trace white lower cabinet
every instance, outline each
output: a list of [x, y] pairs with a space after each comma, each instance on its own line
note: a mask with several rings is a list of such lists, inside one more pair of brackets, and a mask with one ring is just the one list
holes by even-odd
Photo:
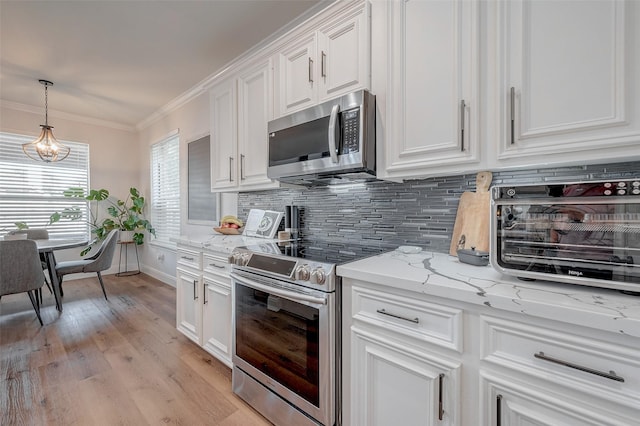
[[406, 426], [417, 425], [459, 425], [461, 366], [459, 355], [462, 320], [462, 311], [432, 304], [351, 283], [346, 279], [343, 283], [344, 299], [343, 355], [349, 359], [349, 365], [343, 360], [346, 371], [350, 371], [349, 377], [343, 377], [343, 391], [346, 396], [343, 406], [343, 425], [379, 426], [395, 424]]
[[199, 344], [200, 343], [199, 332], [201, 327], [202, 317], [198, 297], [198, 288], [200, 287], [201, 277], [199, 273], [185, 268], [177, 267], [177, 277], [176, 288], [177, 292], [176, 321], [177, 329], [190, 339]]
[[176, 315], [176, 323], [177, 329], [226, 365], [231, 367], [231, 335], [232, 329], [231, 318], [232, 296], [227, 257], [223, 254], [205, 252], [179, 247], [178, 252], [178, 265], [176, 273], [177, 280]]
[[203, 322], [203, 342], [202, 340], [203, 348], [230, 367], [232, 366], [231, 361], [231, 337], [232, 333], [231, 314], [231, 287], [229, 282], [222, 282], [222, 280], [209, 278], [205, 274], [204, 279]]
[[393, 342], [381, 336], [376, 335], [375, 331], [367, 332], [352, 325], [351, 332], [352, 355], [351, 362], [352, 404], [351, 425], [383, 426], [395, 424], [404, 426], [419, 425], [450, 425], [459, 424], [456, 420], [458, 399], [457, 394], [460, 363], [432, 356], [428, 351], [416, 350], [399, 342]]
[[623, 418], [605, 404], [601, 406], [586, 404], [577, 399], [573, 399], [565, 394], [554, 393], [555, 387], [552, 383], [545, 387], [539, 388], [528, 382], [521, 382], [510, 376], [498, 377], [481, 369], [481, 387], [483, 419], [479, 424], [500, 426], [519, 425], [559, 426], [596, 426], [637, 425], [635, 420]]
[[633, 337], [501, 310], [394, 288], [392, 283], [388, 286], [344, 278], [343, 283], [343, 392], [343, 425], [360, 426], [378, 425], [545, 426], [637, 426], [640, 418], [640, 339]]

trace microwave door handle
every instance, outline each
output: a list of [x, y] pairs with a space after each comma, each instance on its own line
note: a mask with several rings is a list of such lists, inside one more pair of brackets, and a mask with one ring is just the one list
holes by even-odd
[[328, 144], [330, 156], [333, 163], [338, 163], [338, 159], [336, 145], [337, 133], [340, 129], [337, 125], [337, 120], [340, 107], [337, 103], [332, 108], [330, 116], [328, 134]]

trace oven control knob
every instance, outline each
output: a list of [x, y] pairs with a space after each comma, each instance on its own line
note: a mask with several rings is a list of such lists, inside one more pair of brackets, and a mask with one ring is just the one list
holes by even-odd
[[617, 192], [618, 195], [624, 195], [626, 194], [626, 190], [624, 189], [618, 189]]
[[306, 264], [297, 267], [296, 272], [296, 276], [297, 280], [308, 281], [309, 281], [311, 275], [311, 271], [309, 266]]
[[639, 195], [640, 193], [640, 188], [635, 188], [632, 190], [632, 194], [635, 195]]
[[612, 184], [608, 182], [606, 184], [605, 182], [603, 186], [606, 188], [611, 188], [612, 186]]
[[607, 189], [606, 191], [605, 189], [604, 193], [603, 191], [604, 195], [611, 195], [612, 193], [612, 191]]
[[619, 182], [617, 185], [618, 188], [622, 188], [626, 187], [626, 183], [624, 182]]
[[324, 271], [321, 267], [319, 267], [312, 271], [310, 279], [311, 283], [315, 284], [319, 284], [321, 285], [325, 283], [326, 279], [326, 275]]

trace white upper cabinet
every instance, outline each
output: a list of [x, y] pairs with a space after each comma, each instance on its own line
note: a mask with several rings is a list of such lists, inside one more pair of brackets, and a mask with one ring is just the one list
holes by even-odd
[[355, 7], [351, 5], [345, 10], [334, 12], [316, 30], [303, 32], [300, 37], [296, 37], [284, 44], [277, 54], [277, 95], [278, 115], [282, 116], [314, 105], [318, 103], [350, 92], [369, 87], [370, 64], [369, 43], [369, 10], [368, 3], [356, 3]]
[[262, 189], [276, 187], [277, 183], [273, 182], [267, 177], [268, 155], [268, 142], [267, 125], [269, 120], [273, 119], [273, 89], [272, 66], [271, 60], [265, 60], [248, 69], [239, 75], [238, 80], [238, 152], [239, 170], [238, 183], [244, 189]]
[[618, 0], [572, 1], [513, 1], [497, 2], [498, 32], [498, 86], [495, 91], [498, 104], [498, 166], [582, 162], [623, 159], [640, 152], [640, 84], [636, 81], [640, 71], [640, 34], [637, 30], [640, 15], [638, 2]]
[[210, 92], [211, 108], [211, 132], [212, 148], [211, 152], [212, 178], [212, 191], [234, 191], [272, 188], [278, 185], [267, 177], [268, 153], [267, 122], [273, 118], [273, 88], [271, 59], [254, 63], [241, 70], [234, 78], [230, 78], [213, 87]]
[[234, 79], [229, 79], [213, 87], [210, 92], [211, 136], [211, 177], [212, 191], [231, 188], [235, 188], [237, 184], [237, 138], [236, 85]]
[[[378, 135], [384, 135], [384, 144], [378, 144], [378, 152], [384, 151], [378, 174], [382, 178], [414, 178], [441, 172], [465, 171], [468, 163], [476, 162], [479, 158], [478, 105], [478, 47], [479, 43], [478, 20], [478, 2], [466, 0], [406, 0], [390, 2], [375, 2], [373, 13], [373, 65], [375, 72], [384, 75], [386, 66], [389, 72], [384, 79], [373, 78], [373, 92], [378, 95], [378, 104], [387, 126], [378, 125]], [[386, 96], [386, 102], [379, 104]]]

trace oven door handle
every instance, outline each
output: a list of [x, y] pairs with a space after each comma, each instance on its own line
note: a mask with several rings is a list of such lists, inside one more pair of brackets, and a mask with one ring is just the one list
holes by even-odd
[[238, 282], [243, 285], [262, 291], [278, 296], [286, 298], [294, 301], [305, 302], [321, 305], [327, 305], [327, 298], [322, 298], [288, 291], [258, 283], [252, 280], [248, 280], [245, 278], [231, 272], [230, 276], [233, 280]]

